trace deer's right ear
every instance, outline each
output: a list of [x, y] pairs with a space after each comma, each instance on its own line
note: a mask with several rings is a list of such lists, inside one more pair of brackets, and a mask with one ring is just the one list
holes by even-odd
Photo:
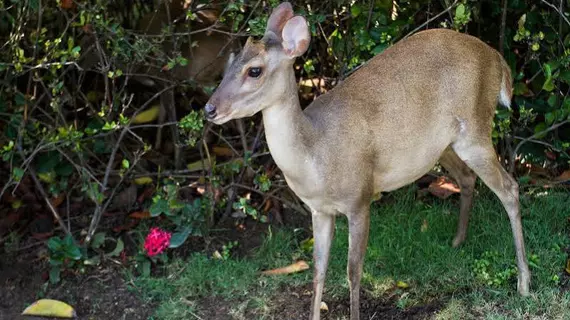
[[288, 2], [284, 2], [275, 8], [274, 8], [268, 20], [266, 30], [266, 35], [270, 33], [275, 35], [280, 38], [285, 25], [289, 19], [293, 18], [293, 10], [291, 4]]
[[308, 27], [307, 22], [302, 16], [296, 16], [288, 20], [283, 29], [282, 34], [282, 45], [284, 50], [286, 54], [292, 58], [298, 57], [305, 53], [308, 48], [310, 41], [310, 35]]

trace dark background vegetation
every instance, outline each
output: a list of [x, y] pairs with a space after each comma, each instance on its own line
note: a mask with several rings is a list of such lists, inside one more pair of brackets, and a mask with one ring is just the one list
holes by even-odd
[[[220, 79], [226, 57], [240, 48], [249, 36], [262, 36], [267, 18], [277, 1], [169, 1], [0, 0], [0, 250], [14, 253], [47, 243], [51, 282], [58, 282], [62, 271], [98, 264], [105, 258], [133, 261], [141, 273], [150, 273], [150, 263], [140, 247], [150, 225], [158, 225], [174, 233], [176, 243], [201, 243], [190, 250], [203, 249], [202, 239], [222, 223], [226, 225], [281, 223], [307, 211], [289, 190], [268, 152], [259, 115], [217, 127], [204, 122], [201, 108]], [[311, 47], [296, 63], [302, 106], [308, 105], [314, 97], [324, 93], [366, 61], [414, 31], [439, 27], [450, 28], [479, 37], [502, 53], [512, 68], [514, 83], [513, 109], [498, 108], [492, 135], [502, 163], [526, 187], [544, 179], [563, 185], [568, 179], [570, 140], [570, 47], [570, 23], [568, 15], [569, 0], [428, 0], [312, 1], [292, 1], [294, 11], [307, 17], [312, 35]], [[195, 66], [207, 68], [205, 73], [190, 71]]]

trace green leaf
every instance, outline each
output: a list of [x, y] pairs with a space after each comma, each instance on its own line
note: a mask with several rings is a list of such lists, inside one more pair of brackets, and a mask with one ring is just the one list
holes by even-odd
[[560, 71], [559, 78], [560, 79], [565, 82], [565, 83], [570, 84], [570, 70], [565, 70], [561, 72]]
[[17, 181], [20, 181], [22, 178], [25, 172], [22, 168], [16, 167], [14, 167], [13, 170], [12, 174], [14, 179]]
[[84, 260], [84, 265], [95, 265], [95, 266], [100, 264], [101, 260], [100, 256], [98, 255], [95, 256], [89, 259]]
[[554, 85], [552, 77], [547, 77], [542, 87], [543, 90], [550, 92], [554, 89]]
[[115, 249], [111, 252], [105, 255], [108, 256], [119, 256], [120, 254], [124, 249], [124, 245], [123, 241], [119, 238], [118, 240], [117, 238], [117, 243]]
[[55, 173], [60, 176], [66, 177], [70, 176], [73, 172], [73, 168], [72, 164], [66, 161], [61, 161], [55, 168]]
[[122, 166], [124, 169], [128, 169], [130, 167], [130, 163], [128, 159], [123, 159], [122, 162]]
[[352, 6], [350, 10], [351, 10], [351, 13], [352, 17], [358, 17], [360, 14], [362, 10], [360, 6], [356, 4]]
[[156, 217], [158, 216], [162, 213], [168, 213], [169, 209], [168, 205], [168, 201], [164, 199], [159, 199], [150, 207], [149, 211], [152, 217]]
[[60, 153], [53, 151], [39, 155], [36, 160], [37, 166], [37, 172], [40, 173], [46, 173], [53, 170], [59, 163], [61, 159]]
[[517, 82], [514, 84], [513, 93], [515, 95], [524, 95], [529, 93], [529, 90], [527, 85], [523, 82]]
[[463, 4], [459, 4], [456, 9], [455, 14], [456, 18], [459, 19], [463, 19], [465, 16], [465, 6]]
[[55, 284], [59, 282], [60, 280], [60, 276], [61, 270], [59, 266], [53, 266], [50, 268], [49, 275], [49, 279], [52, 284]]
[[150, 261], [146, 260], [144, 261], [143, 261], [141, 265], [142, 269], [142, 272], [141, 272], [144, 277], [146, 277], [150, 276], [151, 270], [151, 265]]
[[547, 103], [550, 107], [555, 107], [557, 100], [557, 96], [553, 94], [548, 98]]
[[186, 228], [182, 231], [173, 233], [171, 238], [170, 241], [169, 248], [176, 248], [183, 244], [186, 240], [190, 234], [190, 230]]
[[389, 44], [387, 43], [381, 43], [372, 49], [372, 53], [375, 55], [382, 53], [385, 49], [389, 47]]
[[104, 243], [106, 236], [105, 237], [105, 232], [97, 232], [93, 237], [93, 238], [91, 242], [91, 247], [95, 249], [98, 249]]
[[550, 64], [546, 63], [543, 65], [544, 69], [544, 73], [546, 78], [551, 78], [552, 76], [552, 69]]
[[[536, 134], [545, 130], [546, 130], [547, 127], [546, 123], [542, 122], [537, 125], [536, 125], [534, 129], [534, 133]], [[546, 134], [544, 133], [540, 134], [535, 138], [539, 139], [545, 137]]]
[[545, 114], [545, 116], [546, 124], [548, 125], [552, 124], [555, 120], [555, 118], [556, 118], [554, 113], [553, 112], [549, 112]]
[[60, 238], [56, 237], [53, 237], [49, 239], [47, 245], [50, 250], [55, 252], [60, 250], [62, 246], [62, 241]]

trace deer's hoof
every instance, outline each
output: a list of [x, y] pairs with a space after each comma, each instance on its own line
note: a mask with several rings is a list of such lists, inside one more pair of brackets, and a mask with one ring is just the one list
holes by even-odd
[[455, 248], [459, 247], [465, 240], [465, 236], [457, 236], [453, 239], [452, 243], [452, 247]]
[[524, 297], [529, 296], [530, 292], [530, 272], [527, 270], [524, 271], [519, 273], [518, 279], [517, 290], [518, 291], [520, 295]]

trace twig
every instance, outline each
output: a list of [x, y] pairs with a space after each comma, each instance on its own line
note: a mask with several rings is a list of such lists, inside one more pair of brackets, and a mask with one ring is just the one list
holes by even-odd
[[[449, 7], [435, 16], [429, 19], [403, 37], [402, 40], [406, 39], [407, 38], [433, 21], [451, 10], [456, 4], [459, 0], [455, 0]], [[345, 74], [344, 78], [348, 77], [359, 69], [367, 64], [369, 60], [364, 62], [347, 72]], [[322, 32], [322, 28], [321, 26], [321, 30]], [[328, 45], [328, 41], [327, 39], [327, 43]], [[319, 26], [320, 28], [320, 23]], [[326, 36], [325, 39], [326, 41]]]
[[267, 196], [277, 200], [283, 203], [300, 212], [305, 212], [307, 211], [303, 208], [283, 198], [276, 196], [272, 194], [268, 194], [254, 188], [250, 187], [249, 186], [237, 183], [231, 183], [231, 184], [225, 187], [225, 189], [236, 187], [250, 191], [254, 192], [263, 196]]
[[[102, 193], [106, 191], [106, 190], [111, 169], [115, 160], [116, 154], [121, 145], [121, 141], [129, 130], [130, 124], [137, 114], [146, 108], [152, 102], [157, 98], [164, 92], [171, 89], [175, 86], [173, 84], [172, 86], [168, 86], [156, 93], [140, 107], [136, 110], [132, 117], [130, 122], [124, 128], [121, 132], [114, 148], [110, 156], [107, 164], [106, 171], [104, 176], [102, 185], [100, 191]], [[111, 195], [104, 205], [97, 204], [94, 215], [91, 221], [87, 235], [85, 241], [89, 243], [96, 230], [102, 215], [104, 211], [110, 203], [113, 196], [118, 187], [122, 182], [124, 178], [124, 175], [118, 185], [114, 188]], [[129, 172], [134, 165], [129, 168]]]
[[505, 36], [506, 20], [507, 14], [508, 0], [502, 0], [502, 8], [501, 23], [500, 27], [499, 44], [499, 51], [503, 56], [504, 52], [504, 42]]
[[458, 0], [455, 0], [450, 6], [443, 11], [431, 18], [426, 21], [416, 28], [410, 32], [404, 37], [403, 36], [402, 40], [407, 38], [430, 23], [448, 12], [457, 4]]
[[[56, 220], [67, 236], [71, 237], [75, 244], [75, 240], [70, 231], [57, 211], [53, 206], [49, 198], [42, 185], [38, 179], [34, 169], [31, 165], [28, 167], [28, 171], [37, 188], [41, 195], [44, 199], [49, 209]], [[20, 143], [17, 148], [21, 156], [23, 157], [23, 150]]]
[[209, 126], [207, 130], [204, 131], [209, 132], [210, 132], [215, 135], [227, 144], [228, 146], [237, 157], [241, 156], [240, 154], [224, 136], [211, 129], [211, 126]]
[[564, 20], [570, 27], [570, 22], [566, 17], [563, 12], [562, 12], [554, 5], [544, 0], [542, 0], [540, 1], [554, 9]]
[[[560, 149], [549, 143], [539, 140], [534, 139], [530, 139], [526, 142], [530, 142], [543, 145], [548, 147], [558, 152], [564, 152], [564, 151]], [[519, 140], [524, 140], [528, 138], [517, 136], [513, 136], [513, 138]]]
[[509, 171], [511, 174], [514, 172], [515, 166], [514, 161], [519, 149], [526, 143], [534, 139], [543, 134], [547, 133], [556, 129], [568, 123], [570, 123], [570, 120], [567, 120], [560, 122], [549, 127], [544, 130], [541, 131], [534, 134], [529, 137], [524, 139], [519, 142], [513, 151], [510, 158], [510, 164]]
[[374, 0], [370, 0], [369, 3], [369, 9], [367, 21], [366, 28], [368, 30], [370, 29], [370, 25], [373, 11], [374, 7]]

